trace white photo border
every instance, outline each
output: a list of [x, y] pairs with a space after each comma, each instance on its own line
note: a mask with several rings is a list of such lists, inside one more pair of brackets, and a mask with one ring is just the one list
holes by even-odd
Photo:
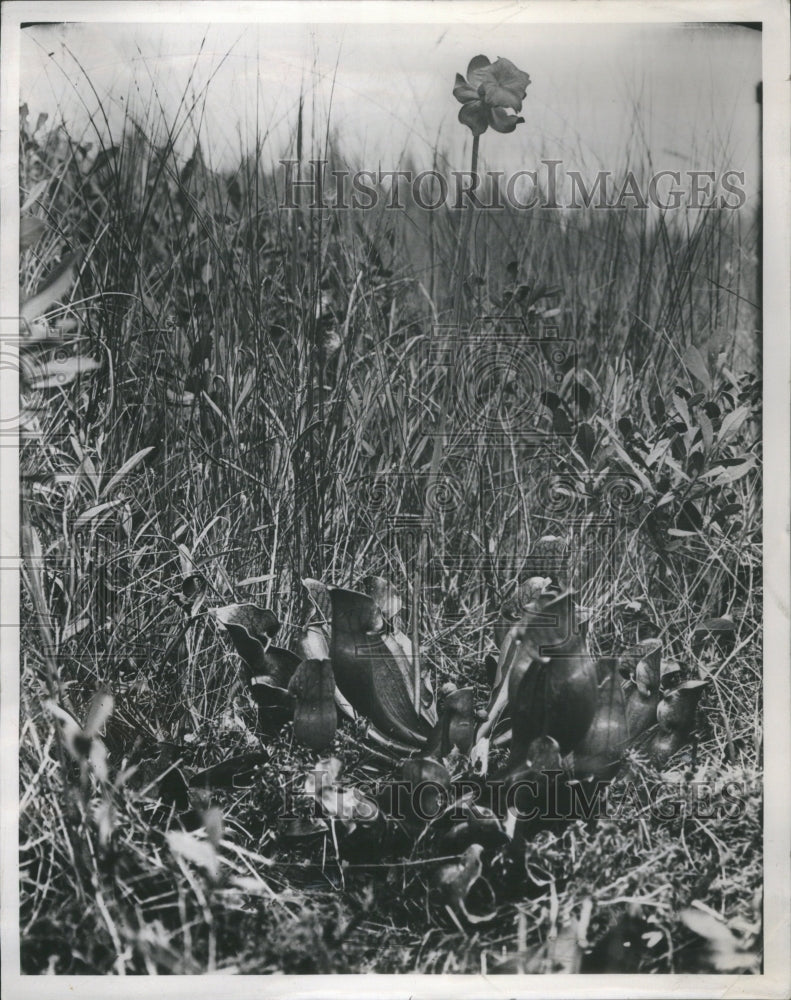
[[[452, 976], [386, 975], [161, 977], [155, 987], [135, 978], [21, 976], [19, 971], [18, 888], [18, 629], [2, 627], [2, 698], [0, 704], [2, 876], [2, 995], [7, 1000], [97, 997], [138, 997], [155, 988], [160, 997], [306, 998], [317, 997], [489, 997], [709, 997], [784, 998], [791, 995], [791, 888], [789, 860], [791, 744], [789, 495], [791, 439], [789, 435], [789, 377], [791, 373], [791, 246], [789, 232], [791, 177], [789, 158], [789, 8], [785, 0], [681, 0], [671, 3], [617, 0], [597, 2], [548, 0], [526, 4], [490, 2], [239, 2], [7, 2], [2, 5], [2, 57], [0, 61], [0, 215], [3, 221], [0, 248], [0, 317], [18, 316], [18, 132], [20, 23], [29, 20], [171, 23], [178, 22], [455, 22], [472, 24], [509, 18], [516, 23], [584, 23], [763, 22], [763, 293], [764, 461], [767, 472], [764, 494], [765, 892], [764, 911], [765, 973], [758, 976]], [[0, 448], [0, 604], [3, 623], [18, 621], [19, 579], [18, 453], [12, 448]], [[16, 372], [3, 369], [0, 373], [0, 419], [12, 413], [17, 397]]]

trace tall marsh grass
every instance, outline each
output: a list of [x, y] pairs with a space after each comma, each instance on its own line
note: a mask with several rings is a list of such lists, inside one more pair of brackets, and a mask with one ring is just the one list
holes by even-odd
[[[456, 273], [462, 212], [282, 210], [282, 175], [272, 172], [264, 139], [230, 172], [215, 172], [197, 109], [175, 125], [157, 121], [154, 105], [149, 123], [133, 122], [111, 143], [98, 116], [90, 137], [21, 119], [20, 203], [45, 224], [45, 235], [21, 257], [21, 289], [28, 295], [69, 251], [82, 252], [77, 283], [45, 321], [58, 351], [94, 356], [101, 368], [37, 398], [21, 440], [23, 519], [28, 533], [22, 655], [20, 834], [22, 965], [30, 973], [421, 971], [490, 971], [546, 932], [545, 899], [502, 904], [501, 919], [474, 935], [427, 918], [421, 868], [350, 868], [312, 876], [317, 860], [311, 846], [284, 847], [274, 834], [278, 789], [304, 772], [310, 758], [284, 733], [271, 743], [254, 786], [222, 793], [224, 851], [236, 882], [217, 880], [168, 849], [166, 833], [189, 821], [162, 800], [161, 779], [177, 762], [197, 769], [260, 746], [237, 665], [206, 612], [212, 605], [251, 601], [275, 609], [290, 636], [308, 612], [301, 579], [311, 577], [343, 584], [377, 572], [409, 595], [407, 556], [394, 542], [389, 520], [429, 476], [443, 369], [424, 364], [426, 344], [453, 344], [453, 288], [462, 287], [462, 318], [519, 316], [534, 336], [553, 328], [576, 345], [577, 390], [542, 408], [536, 419], [562, 433], [553, 457], [534, 460], [519, 440], [482, 458], [485, 483], [470, 468], [471, 443], [449, 437], [441, 464], [457, 486], [431, 553], [431, 581], [417, 603], [422, 661], [437, 686], [450, 679], [486, 689], [482, 660], [493, 647], [490, 627], [527, 547], [550, 536], [563, 545], [563, 517], [547, 515], [541, 477], [563, 471], [588, 484], [582, 529], [602, 511], [601, 483], [611, 471], [639, 475], [647, 486], [644, 504], [618, 521], [618, 560], [584, 575], [581, 594], [600, 653], [611, 656], [650, 624], [679, 662], [702, 664], [713, 682], [700, 710], [699, 740], [675, 771], [714, 780], [758, 780], [761, 759], [760, 304], [757, 299], [757, 221], [753, 212], [479, 212], [462, 274]], [[562, 914], [590, 896], [597, 906], [593, 928], [603, 932], [630, 899], [640, 900], [663, 943], [644, 954], [645, 970], [679, 970], [689, 943], [673, 914], [694, 897], [727, 917], [751, 920], [760, 878], [760, 795], [751, 790], [741, 815], [714, 830], [698, 819], [623, 821], [534, 846], [534, 855], [557, 874]], [[51, 697], [81, 717], [94, 690], [111, 686], [118, 705], [105, 733], [114, 785], [104, 796], [79, 782], [44, 703]], [[295, 122], [293, 157], [344, 166], [341, 139], [305, 135]], [[714, 645], [700, 629], [711, 618], [734, 623]], [[199, 137], [189, 158], [175, 152], [186, 122]], [[198, 827], [208, 802], [195, 800], [186, 816]], [[186, 580], [198, 575], [206, 589], [197, 601]], [[354, 738], [340, 735], [341, 745], [354, 756]]]

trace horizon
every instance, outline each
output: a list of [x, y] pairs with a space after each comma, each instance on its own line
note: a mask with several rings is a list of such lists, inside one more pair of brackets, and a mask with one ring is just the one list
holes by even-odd
[[[481, 146], [481, 161], [512, 172], [543, 158], [562, 158], [565, 169], [615, 173], [642, 163], [654, 170], [744, 171], [748, 203], [757, 193], [760, 162], [757, 86], [761, 76], [761, 33], [739, 25], [481, 25], [390, 24], [383, 40], [381, 25], [291, 24], [136, 25], [67, 23], [24, 28], [20, 93], [33, 119], [47, 112], [49, 125], [64, 123], [72, 135], [97, 143], [90, 133], [100, 104], [114, 139], [130, 115], [152, 134], [161, 127], [178, 133], [176, 151], [187, 156], [195, 146], [196, 122], [206, 160], [215, 170], [233, 169], [262, 137], [270, 166], [292, 153], [301, 96], [307, 149], [321, 153], [330, 142], [352, 168], [394, 168], [409, 158], [416, 166], [466, 168], [470, 133], [456, 122], [458, 106], [451, 92], [455, 72], [466, 73], [468, 59], [477, 52], [509, 58], [532, 76], [516, 137], [487, 132]], [[404, 94], [404, 105], [420, 107], [417, 116], [407, 117], [391, 93]]]

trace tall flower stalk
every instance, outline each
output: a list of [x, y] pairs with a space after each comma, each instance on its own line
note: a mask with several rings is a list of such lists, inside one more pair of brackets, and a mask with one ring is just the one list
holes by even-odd
[[[480, 136], [490, 127], [501, 133], [512, 133], [518, 124], [524, 123], [524, 119], [513, 112], [521, 111], [530, 77], [507, 59], [499, 58], [493, 63], [485, 56], [477, 55], [469, 62], [466, 78], [457, 73], [452, 93], [462, 105], [458, 117], [460, 122], [471, 129], [473, 136], [470, 171], [474, 191], [478, 167]], [[427, 534], [423, 531], [414, 568], [411, 611], [415, 709], [420, 707], [421, 673], [419, 642], [419, 598], [422, 582], [422, 569], [427, 553]], [[457, 326], [461, 325], [465, 271], [475, 206], [472, 198], [466, 211], [459, 239], [453, 276], [454, 282], [453, 315]], [[429, 487], [436, 482], [443, 456], [451, 384], [453, 380], [453, 356], [450, 365], [441, 399], [428, 482]], [[423, 511], [423, 524], [428, 518], [428, 503], [427, 499]]]
[[[471, 200], [466, 212], [457, 248], [456, 260], [454, 270], [454, 280], [455, 284], [453, 306], [453, 314], [456, 324], [461, 324], [464, 281], [464, 275], [468, 253], [468, 247], [474, 214], [474, 204]], [[474, 134], [472, 146], [470, 172], [473, 184], [477, 174], [480, 134]]]

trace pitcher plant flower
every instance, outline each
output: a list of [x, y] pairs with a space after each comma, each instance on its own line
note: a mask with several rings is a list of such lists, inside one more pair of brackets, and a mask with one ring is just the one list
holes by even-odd
[[470, 128], [474, 136], [482, 135], [490, 125], [496, 132], [507, 133], [513, 132], [517, 125], [525, 120], [519, 115], [530, 79], [529, 75], [516, 67], [510, 60], [501, 57], [493, 64], [485, 55], [477, 55], [469, 62], [466, 78], [457, 73], [453, 93], [462, 106], [458, 116], [460, 122]]

